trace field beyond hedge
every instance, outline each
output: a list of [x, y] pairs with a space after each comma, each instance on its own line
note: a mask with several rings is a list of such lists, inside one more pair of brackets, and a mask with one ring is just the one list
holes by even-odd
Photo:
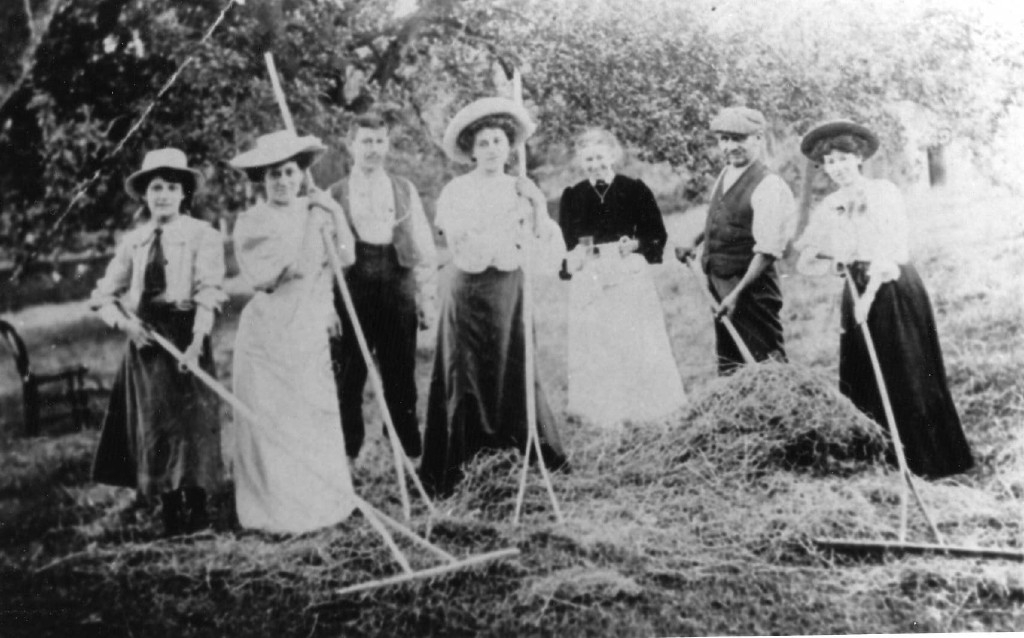
[[[1024, 630], [1024, 563], [1000, 559], [954, 558], [936, 555], [855, 555], [831, 553], [812, 543], [818, 536], [894, 540], [898, 526], [899, 476], [881, 461], [880, 432], [835, 392], [839, 282], [788, 275], [783, 279], [787, 336], [792, 365], [761, 365], [726, 380], [714, 379], [710, 320], [693, 279], [676, 263], [654, 267], [673, 349], [692, 404], [659, 422], [630, 424], [620, 432], [598, 432], [584, 423], [562, 420], [574, 471], [553, 477], [568, 522], [556, 526], [534, 472], [521, 526], [511, 526], [518, 459], [504, 454], [474, 463], [463, 486], [445, 502], [430, 531], [432, 540], [457, 556], [515, 546], [521, 555], [426, 583], [349, 597], [335, 596], [336, 588], [399, 572], [379, 539], [359, 515], [334, 528], [298, 537], [280, 537], [236, 529], [229, 488], [216, 498], [214, 530], [185, 538], [162, 540], [156, 511], [121, 491], [91, 484], [87, 477], [97, 431], [73, 432], [56, 423], [43, 438], [17, 438], [9, 413], [17, 411], [19, 384], [8, 357], [0, 358], [0, 406], [5, 414], [0, 446], [0, 636], [526, 636], [803, 634]], [[1021, 276], [1024, 271], [1024, 199], [934, 193], [912, 202], [913, 257], [931, 293], [950, 381], [978, 466], [968, 474], [936, 483], [919, 482], [922, 497], [949, 543], [1024, 550], [1024, 343]], [[41, 369], [83, 360], [108, 388], [122, 344], [78, 303], [26, 308], [4, 318], [18, 325]], [[540, 371], [556, 411], [565, 412], [566, 286], [553, 277], [536, 282]], [[400, 511], [386, 444], [374, 439], [360, 458], [355, 477], [360, 495], [398, 519]], [[229, 379], [232, 338], [245, 294], [236, 294], [215, 335], [218, 373]], [[910, 507], [910, 541], [933, 542], [919, 511]], [[433, 344], [424, 337], [419, 355], [420, 388], [425, 395]], [[668, 218], [673, 237], [700, 224], [695, 212]], [[428, 567], [428, 555], [403, 542], [416, 567]], [[425, 533], [426, 518], [418, 507], [414, 527]]]

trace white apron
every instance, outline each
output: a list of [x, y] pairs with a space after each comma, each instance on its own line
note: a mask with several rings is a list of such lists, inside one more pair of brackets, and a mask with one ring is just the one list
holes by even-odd
[[[271, 293], [257, 292], [241, 313], [235, 344], [233, 375], [235, 394], [249, 407], [264, 418], [254, 424], [236, 412], [232, 459], [237, 511], [241, 526], [276, 532], [301, 533], [337, 523], [347, 518], [355, 506], [355, 497], [348, 466], [328, 345], [328, 328], [333, 316], [331, 271], [325, 266], [323, 248], [313, 235], [301, 252], [300, 277], [285, 281]], [[303, 232], [301, 220], [268, 214], [259, 225], [259, 234], [280, 237]], [[247, 254], [242, 263], [254, 269], [260, 266], [259, 257]], [[275, 264], [280, 258], [271, 251], [260, 257]]]
[[685, 404], [687, 400], [667, 336], [661, 304], [646, 260], [636, 253], [621, 257], [616, 242], [597, 246], [598, 256], [589, 258], [582, 269], [573, 275], [570, 292], [569, 321], [568, 412], [602, 427], [616, 426], [627, 420], [650, 420], [663, 416]]

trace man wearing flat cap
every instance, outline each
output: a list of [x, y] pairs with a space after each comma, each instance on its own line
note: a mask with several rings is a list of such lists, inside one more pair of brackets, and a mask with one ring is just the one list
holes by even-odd
[[[796, 217], [793, 195], [787, 184], [777, 175], [771, 172], [763, 162], [765, 119], [761, 112], [747, 107], [724, 108], [712, 121], [711, 127], [726, 164], [713, 186], [705, 230], [689, 246], [676, 247], [677, 258], [684, 262], [693, 257], [696, 245], [704, 242], [701, 265], [708, 278], [708, 286], [719, 304], [715, 317], [728, 316], [755, 359], [761, 361], [770, 358], [785, 361], [783, 333], [780, 317], [783, 298], [774, 262], [781, 257], [792, 234]], [[720, 321], [715, 321], [716, 345], [719, 375], [729, 374], [743, 362], [738, 346]]]

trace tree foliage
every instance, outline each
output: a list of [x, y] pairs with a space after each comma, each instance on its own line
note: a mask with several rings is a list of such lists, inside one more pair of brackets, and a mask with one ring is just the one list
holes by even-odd
[[[893, 105], [911, 103], [929, 113], [934, 144], [956, 136], [987, 144], [1008, 109], [1021, 103], [1020, 73], [1024, 55], [1020, 25], [997, 22], [989, 12], [957, 4], [896, 5], [878, 0], [737, 2], [643, 0], [420, 0], [409, 14], [395, 15], [395, 0], [254, 0], [232, 7], [225, 22], [205, 45], [196, 44], [224, 5], [224, 0], [79, 0], [63, 4], [43, 35], [28, 74], [0, 107], [0, 228], [8, 248], [24, 249], [44, 234], [80, 184], [100, 174], [44, 248], [82, 244], [84, 237], [108, 242], [109, 231], [129, 224], [133, 210], [121, 191], [121, 181], [138, 163], [144, 150], [163, 145], [179, 145], [210, 178], [203, 213], [214, 218], [241, 208], [246, 193], [240, 176], [226, 168], [226, 160], [259, 134], [281, 126], [261, 55], [273, 50], [299, 129], [320, 135], [336, 148], [352, 114], [376, 107], [401, 125], [399, 161], [429, 194], [450, 172], [436, 146], [450, 113], [472, 98], [506, 89], [510, 68], [522, 68], [526, 99], [543, 126], [530, 148], [541, 159], [585, 125], [610, 127], [644, 159], [669, 162], [688, 178], [685, 197], [700, 199], [719, 163], [706, 134], [709, 119], [722, 105], [745, 104], [762, 109], [772, 122], [772, 144], [783, 147], [821, 118], [840, 115], [872, 123], [892, 150], [903, 144]], [[120, 154], [110, 153], [167, 79], [190, 55], [195, 58]], [[340, 176], [343, 151], [323, 162], [321, 180]], [[796, 161], [785, 174], [792, 182], [802, 179], [803, 167]]]

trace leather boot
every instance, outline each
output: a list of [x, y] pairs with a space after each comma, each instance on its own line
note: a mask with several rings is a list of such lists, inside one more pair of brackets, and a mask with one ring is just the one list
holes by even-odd
[[196, 487], [191, 487], [187, 488], [183, 488], [185, 508], [185, 532], [191, 534], [211, 526], [207, 510], [207, 496], [204, 489]]
[[164, 531], [164, 535], [168, 537], [179, 535], [184, 531], [183, 520], [183, 514], [184, 504], [182, 494], [180, 490], [172, 490], [161, 495], [161, 511]]

